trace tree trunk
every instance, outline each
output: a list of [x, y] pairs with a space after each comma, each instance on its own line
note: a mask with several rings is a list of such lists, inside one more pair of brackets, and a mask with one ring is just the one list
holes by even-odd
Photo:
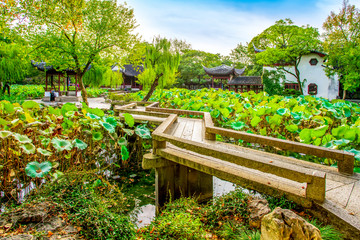
[[346, 90], [344, 88], [343, 92], [343, 96], [342, 99], [345, 100], [346, 96]]
[[150, 89], [146, 96], [145, 96], [143, 100], [144, 102], [148, 101], [151, 96], [155, 90], [158, 85], [159, 77], [158, 77], [154, 80], [153, 84], [152, 84]]
[[81, 90], [81, 93], [83, 101], [84, 102], [89, 106], [87, 95], [87, 93], [85, 87], [83, 83], [82, 76], [80, 73], [78, 76], [78, 80], [79, 86]]
[[7, 88], [8, 95], [10, 95], [10, 85], [7, 83], [5, 83], [3, 87], [3, 95], [5, 92]]
[[303, 90], [301, 85], [300, 76], [300, 71], [299, 71], [297, 66], [295, 66], [295, 72], [297, 81], [301, 95], [304, 95]]

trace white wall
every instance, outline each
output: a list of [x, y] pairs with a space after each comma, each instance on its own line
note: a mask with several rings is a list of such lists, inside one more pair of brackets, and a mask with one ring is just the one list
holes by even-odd
[[[312, 53], [305, 56], [303, 56], [299, 65], [300, 77], [301, 81], [305, 79], [307, 80], [304, 85], [303, 89], [304, 95], [308, 95], [308, 84], [314, 83], [318, 86], [318, 90], [317, 97], [322, 97], [327, 98], [330, 100], [335, 99], [339, 94], [339, 82], [337, 76], [328, 78], [325, 73], [325, 68], [322, 66], [324, 62], [324, 58], [314, 53]], [[292, 82], [297, 83], [296, 78], [290, 74], [286, 73], [285, 77], [287, 81], [285, 82]], [[319, 62], [315, 65], [311, 65], [309, 60], [316, 58]], [[294, 72], [294, 66], [287, 69], [292, 72]], [[274, 70], [274, 68], [265, 67], [267, 68], [263, 68], [269, 70]]]

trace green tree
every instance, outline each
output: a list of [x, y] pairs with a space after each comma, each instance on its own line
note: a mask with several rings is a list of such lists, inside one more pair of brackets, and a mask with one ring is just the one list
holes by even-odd
[[136, 27], [133, 10], [122, 4], [118, 4], [116, 0], [48, 0], [32, 0], [30, 5], [27, 6], [29, 19], [31, 24], [27, 35], [34, 47], [34, 55], [39, 60], [45, 60], [49, 65], [53, 65], [56, 69], [63, 70], [67, 68], [73, 68], [78, 75], [79, 83], [84, 103], [88, 103], [86, 90], [82, 79], [89, 66], [94, 62], [107, 60], [107, 62], [121, 62], [122, 59], [137, 41], [137, 36], [131, 33]]
[[149, 44], [146, 46], [145, 53], [144, 72], [138, 76], [138, 79], [145, 89], [148, 89], [148, 94], [144, 97], [143, 101], [148, 101], [151, 96], [155, 90], [158, 86], [162, 89], [165, 87], [170, 86], [174, 84], [176, 80], [177, 71], [179, 64], [180, 60], [180, 56], [179, 52], [175, 52], [171, 51], [171, 42], [164, 38], [160, 38], [158, 37], [154, 39], [153, 44]]
[[234, 63], [238, 65], [237, 68], [243, 68], [241, 67], [247, 66], [253, 64], [252, 58], [249, 55], [248, 50], [248, 46], [246, 46], [241, 43], [239, 43], [236, 48], [231, 51], [230, 56], [230, 57]]
[[343, 7], [338, 14], [331, 12], [323, 25], [325, 38], [324, 47], [325, 51], [328, 53], [327, 60], [325, 63], [328, 67], [327, 70], [328, 74], [332, 75], [337, 74], [341, 76], [340, 80], [343, 85], [344, 91], [343, 98], [345, 99], [346, 95], [346, 91], [353, 91], [360, 86], [360, 14], [360, 10], [353, 5], [349, 5], [348, 1], [343, 1]]
[[293, 75], [297, 81], [301, 94], [303, 94], [302, 83], [304, 80], [301, 79], [300, 72], [298, 67], [302, 57], [303, 56], [315, 50], [319, 50], [321, 43], [319, 39], [319, 34], [316, 28], [305, 26], [300, 27], [293, 24], [293, 23], [290, 19], [276, 21], [277, 22], [252, 39], [248, 47], [249, 51], [255, 46], [262, 49], [266, 49], [266, 50], [256, 54], [256, 63], [262, 65], [273, 66], [278, 70]]

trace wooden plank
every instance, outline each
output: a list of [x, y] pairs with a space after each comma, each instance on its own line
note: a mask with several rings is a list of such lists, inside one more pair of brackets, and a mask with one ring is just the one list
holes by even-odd
[[190, 120], [187, 120], [185, 126], [184, 130], [181, 136], [181, 138], [182, 138], [186, 139], [191, 140], [193, 134], [194, 126], [194, 121]]
[[181, 137], [185, 127], [186, 123], [186, 121], [180, 120], [180, 119], [179, 117], [176, 130], [171, 134], [169, 134], [177, 137]]
[[204, 112], [196, 111], [185, 110], [173, 109], [162, 108], [152, 107], [147, 107], [146, 110], [147, 111], [159, 112], [175, 114], [182, 115], [188, 115], [203, 116]]
[[192, 141], [201, 142], [203, 141], [204, 126], [203, 121], [197, 120], [199, 121], [194, 120], [194, 125], [193, 134], [191, 139]]
[[[132, 114], [132, 115], [134, 118], [135, 122], [140, 122], [149, 121], [147, 122], [153, 123], [159, 125], [163, 123], [166, 119], [166, 118], [155, 117], [151, 116], [138, 115]], [[123, 115], [121, 113], [120, 115], [120, 119], [124, 119]]]
[[234, 138], [237, 139], [241, 139], [248, 142], [254, 143], [281, 148], [282, 149], [300, 153], [322, 157], [335, 159], [339, 161], [338, 166], [340, 172], [348, 174], [353, 174], [354, 162], [354, 154], [343, 151], [317, 146], [301, 143], [280, 139], [264, 136], [252, 134], [240, 131], [236, 131], [232, 130], [215, 127], [210, 127], [206, 129], [206, 132]]
[[157, 127], [153, 133], [154, 134], [163, 133], [168, 130], [175, 121], [177, 121], [177, 115], [173, 114], [172, 114], [167, 118], [165, 119], [159, 127]]
[[151, 116], [158, 117], [166, 118], [171, 115], [167, 113], [150, 112], [145, 111], [145, 108], [139, 108], [135, 109], [118, 109], [119, 112], [124, 113], [134, 114], [141, 115]]
[[291, 165], [291, 164], [282, 163], [271, 161], [267, 158], [251, 154], [251, 148], [249, 153], [244, 153], [240, 154], [233, 150], [220, 147], [215, 145], [211, 146], [203, 143], [200, 143], [181, 138], [176, 137], [164, 134], [153, 134], [153, 139], [160, 141], [167, 141], [176, 146], [187, 150], [210, 156], [233, 163], [249, 168], [260, 170], [260, 171], [270, 173], [281, 177], [285, 177], [289, 179], [294, 181], [312, 183], [314, 176], [312, 177], [313, 171], [309, 169]]
[[306, 184], [302, 184], [269, 174], [264, 173], [253, 169], [249, 169], [238, 165], [217, 159], [211, 158], [195, 156], [187, 152], [169, 148], [159, 150], [159, 155], [176, 163], [187, 166], [210, 175], [235, 183], [254, 190], [272, 195], [279, 195], [284, 194], [293, 196], [292, 200], [294, 200], [298, 203], [308, 206], [311, 205], [311, 201], [305, 199], [306, 194], [305, 190], [306, 188]]

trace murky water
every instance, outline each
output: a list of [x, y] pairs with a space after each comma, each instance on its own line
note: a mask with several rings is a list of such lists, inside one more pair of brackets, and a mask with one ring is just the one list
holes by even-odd
[[[141, 206], [137, 207], [132, 211], [130, 215], [132, 216], [137, 227], [140, 228], [150, 224], [151, 222], [155, 217], [155, 205], [151, 204]], [[230, 182], [222, 180], [216, 177], [213, 177], [213, 197], [218, 197], [226, 194], [230, 192], [235, 190], [236, 186], [236, 185]]]

